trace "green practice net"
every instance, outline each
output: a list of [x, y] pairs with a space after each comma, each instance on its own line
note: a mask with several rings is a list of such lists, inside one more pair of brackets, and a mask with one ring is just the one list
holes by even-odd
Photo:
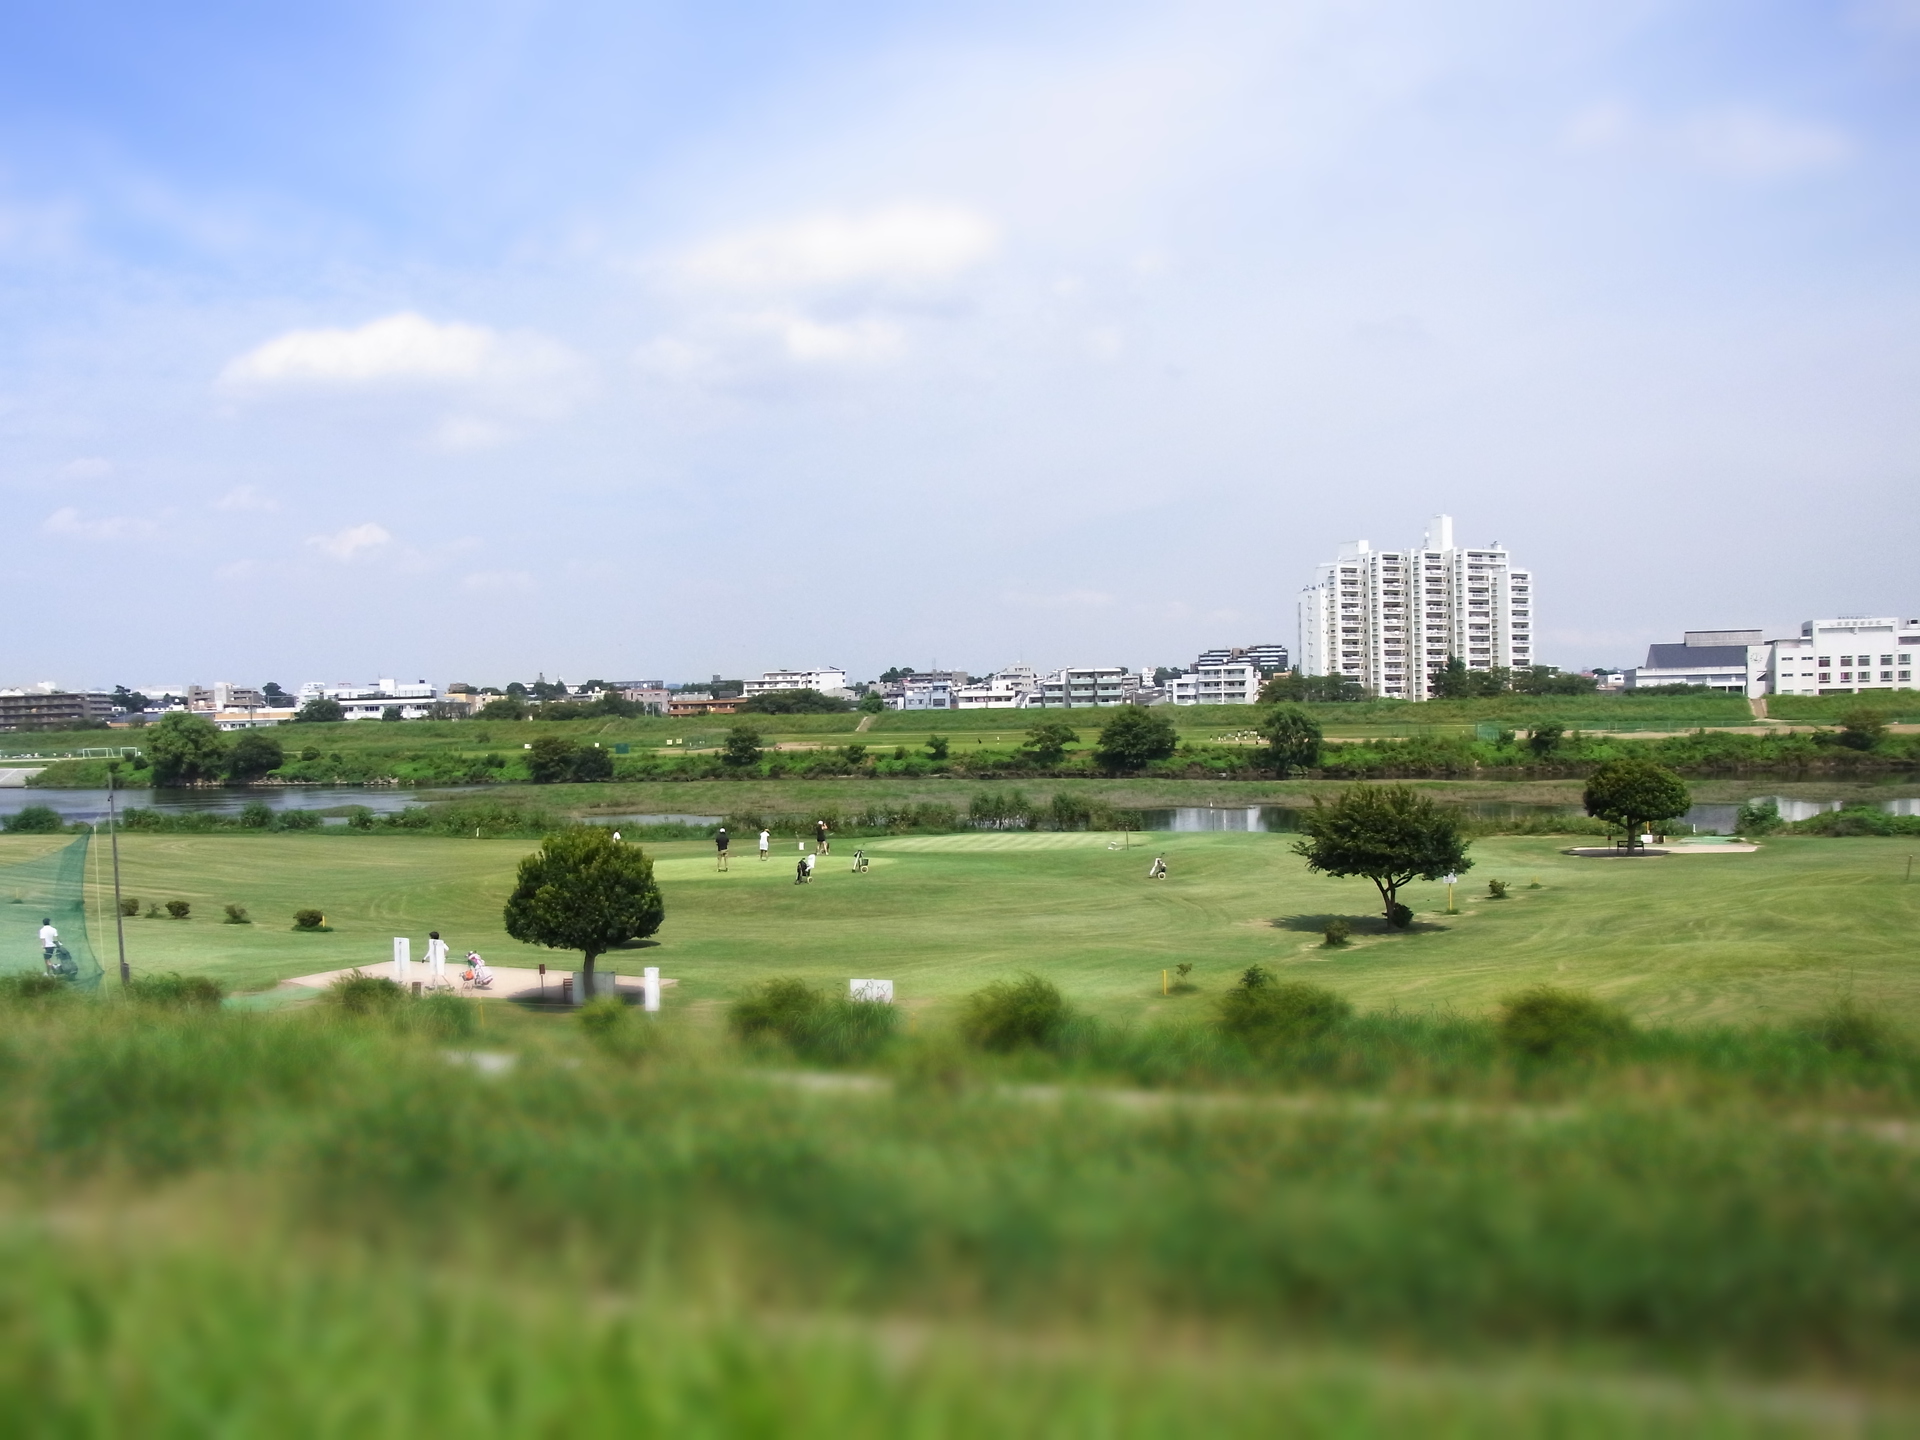
[[[103, 973], [89, 939], [86, 910], [85, 881], [90, 835], [84, 833], [69, 844], [29, 861], [0, 866], [0, 972], [56, 973], [80, 989], [98, 989]], [[49, 921], [58, 933], [50, 966], [39, 930]]]

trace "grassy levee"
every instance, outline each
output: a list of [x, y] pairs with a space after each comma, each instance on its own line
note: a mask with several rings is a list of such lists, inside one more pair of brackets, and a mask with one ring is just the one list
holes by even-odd
[[[933, 733], [1017, 747], [1030, 725], [1065, 722], [1090, 742], [1111, 712], [1064, 709], [1011, 712], [970, 711], [864, 714], [600, 718], [559, 721], [420, 721], [282, 725], [272, 732], [294, 756], [308, 749], [357, 761], [392, 761], [409, 756], [478, 758], [490, 754], [510, 757], [538, 738], [555, 734], [587, 743], [626, 744], [636, 750], [717, 748], [734, 723], [751, 724], [769, 745], [921, 744]], [[1731, 696], [1691, 695], [1634, 697], [1619, 695], [1549, 696], [1504, 695], [1479, 699], [1415, 704], [1384, 700], [1307, 706], [1331, 736], [1383, 737], [1461, 733], [1485, 722], [1523, 729], [1549, 721], [1587, 730], [1661, 730], [1750, 725], [1754, 720], [1744, 700]], [[0, 758], [141, 743], [138, 730], [21, 732], [0, 735]], [[1265, 709], [1253, 706], [1197, 706], [1165, 710], [1188, 741], [1209, 741], [1256, 726]]]
[[[1920, 980], [1911, 963], [1912, 937], [1920, 923], [1920, 883], [1902, 884], [1909, 843], [1898, 839], [1774, 838], [1757, 852], [1615, 863], [1563, 856], [1564, 839], [1510, 837], [1477, 840], [1451, 917], [1442, 885], [1416, 883], [1406, 894], [1418, 917], [1409, 933], [1385, 933], [1371, 885], [1312, 876], [1281, 834], [1135, 834], [1130, 850], [1105, 833], [921, 835], [840, 842], [807, 887], [793, 884], [794, 841], [762, 864], [740, 834], [729, 874], [716, 874], [712, 846], [699, 842], [649, 843], [668, 909], [655, 945], [613, 952], [601, 963], [625, 971], [661, 964], [684, 1002], [719, 1002], [766, 976], [792, 974], [840, 987], [853, 975], [895, 978], [908, 1005], [938, 1007], [990, 980], [1030, 971], [1050, 977], [1098, 1014], [1133, 1020], [1203, 1003], [1252, 963], [1339, 988], [1363, 1006], [1480, 1013], [1515, 987], [1539, 981], [1590, 988], [1648, 1021], [1775, 1019], [1811, 1013], [1845, 992], [1904, 1022], [1920, 1023]], [[142, 901], [189, 900], [191, 919], [129, 918], [126, 943], [136, 971], [207, 973], [236, 988], [387, 959], [391, 936], [440, 929], [456, 947], [475, 946], [497, 965], [568, 960], [505, 936], [500, 911], [529, 840], [279, 835], [127, 835], [121, 841], [124, 894]], [[95, 846], [91, 910], [96, 950], [114, 954], [105, 847]], [[1191, 961], [1200, 992], [1186, 999], [1160, 997], [1162, 970]], [[1333, 915], [1353, 917], [1353, 943], [1330, 949], [1320, 930]], [[46, 847], [45, 837], [0, 837], [0, 862]], [[291, 916], [306, 907], [326, 913], [328, 933], [296, 933]], [[1144, 879], [1153, 854], [1167, 855], [1171, 879]], [[254, 924], [220, 923], [227, 903], [245, 906]], [[855, 845], [872, 857], [868, 874], [850, 873]], [[1487, 879], [1507, 880], [1509, 899], [1487, 898]]]
[[1920, 690], [1904, 689], [1896, 691], [1817, 696], [1775, 695], [1768, 698], [1768, 718], [1795, 724], [1839, 725], [1849, 713], [1861, 710], [1877, 713], [1883, 721], [1891, 723], [1920, 723]]
[[[468, 1008], [404, 1002], [382, 1017], [323, 1009], [276, 1017], [44, 999], [0, 1006], [0, 1151], [8, 1178], [0, 1323], [0, 1411], [13, 1433], [118, 1434], [251, 1434], [1326, 1434], [1788, 1435], [1902, 1433], [1920, 1335], [1920, 1151], [1841, 1112], [1774, 1113], [1736, 1092], [1682, 1106], [1570, 1069], [1560, 1104], [1455, 1110], [1393, 1100], [1368, 1106], [1118, 1102], [1092, 1091], [1037, 1095], [919, 1066], [895, 1089], [797, 1085], [671, 1015], [626, 1047], [595, 1045], [574, 1023], [497, 1013], [483, 1034]], [[477, 1046], [515, 1059], [510, 1069], [449, 1064]]]

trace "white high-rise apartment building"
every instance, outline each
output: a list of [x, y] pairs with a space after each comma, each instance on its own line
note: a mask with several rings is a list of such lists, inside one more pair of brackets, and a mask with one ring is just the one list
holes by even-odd
[[1427, 700], [1431, 676], [1456, 655], [1472, 670], [1516, 669], [1536, 664], [1532, 642], [1535, 596], [1530, 572], [1514, 568], [1504, 547], [1462, 548], [1454, 545], [1452, 517], [1435, 515], [1419, 547], [1403, 551], [1374, 551], [1365, 540], [1343, 544], [1336, 559], [1317, 567], [1315, 581], [1300, 593], [1300, 668], [1307, 675], [1338, 675], [1358, 681], [1369, 692], [1391, 698]]

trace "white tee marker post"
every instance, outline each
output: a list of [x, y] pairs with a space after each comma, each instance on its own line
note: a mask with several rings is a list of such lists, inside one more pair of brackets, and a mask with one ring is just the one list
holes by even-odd
[[405, 991], [409, 986], [410, 978], [410, 939], [406, 937], [393, 937], [393, 962], [394, 978], [397, 984]]
[[643, 972], [643, 1010], [648, 1013], [658, 1013], [661, 1007], [661, 989], [660, 972], [658, 967], [646, 967]]
[[1454, 888], [1458, 880], [1458, 873], [1450, 872], [1442, 878], [1447, 887], [1447, 914], [1451, 915], [1456, 913], [1454, 897]]

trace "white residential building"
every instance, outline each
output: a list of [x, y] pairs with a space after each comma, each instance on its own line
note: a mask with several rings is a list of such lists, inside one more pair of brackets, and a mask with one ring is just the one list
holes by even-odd
[[749, 697], [760, 694], [791, 690], [813, 690], [825, 694], [843, 698], [849, 695], [846, 672], [842, 669], [827, 667], [808, 670], [780, 670], [765, 672], [758, 681], [745, 681], [744, 694]]
[[955, 709], [1024, 709], [1028, 704], [1031, 696], [1038, 691], [1039, 682], [1031, 666], [1018, 665], [1004, 668], [990, 676], [984, 684], [957, 687], [953, 693]]
[[1140, 680], [1138, 672], [1120, 666], [1096, 667], [1067, 667], [1041, 679], [1035, 692], [1029, 697], [1028, 708], [1069, 708], [1103, 706], [1131, 703], [1139, 694]]
[[300, 704], [316, 698], [330, 699], [342, 704], [345, 720], [377, 720], [382, 718], [387, 708], [397, 706], [403, 719], [428, 719], [439, 696], [436, 688], [424, 681], [400, 682], [392, 678], [383, 678], [371, 684], [344, 682], [329, 685], [318, 682], [308, 682], [300, 687], [297, 697]]
[[1530, 571], [1514, 568], [1507, 551], [1496, 543], [1479, 549], [1455, 546], [1451, 516], [1435, 515], [1419, 547], [1403, 551], [1374, 551], [1364, 539], [1342, 545], [1337, 559], [1318, 566], [1314, 582], [1302, 591], [1299, 603], [1300, 669], [1307, 675], [1339, 675], [1356, 681], [1368, 691], [1385, 697], [1425, 700], [1434, 674], [1456, 656], [1471, 670], [1520, 669], [1537, 663], [1533, 644], [1535, 597]]
[[1166, 684], [1166, 702], [1176, 705], [1251, 704], [1257, 703], [1264, 676], [1258, 664], [1248, 661], [1233, 661], [1222, 663], [1206, 663], [1205, 659], [1183, 675], [1171, 677]]
[[1844, 617], [1803, 622], [1800, 635], [1771, 642], [1764, 692], [1811, 695], [1914, 688], [1915, 660], [1920, 657], [1920, 619], [1899, 619], [1895, 617]]
[[947, 672], [903, 674], [899, 683], [901, 694], [889, 700], [889, 708], [905, 711], [944, 710], [958, 708], [955, 699], [956, 680], [963, 682], [968, 677]]

